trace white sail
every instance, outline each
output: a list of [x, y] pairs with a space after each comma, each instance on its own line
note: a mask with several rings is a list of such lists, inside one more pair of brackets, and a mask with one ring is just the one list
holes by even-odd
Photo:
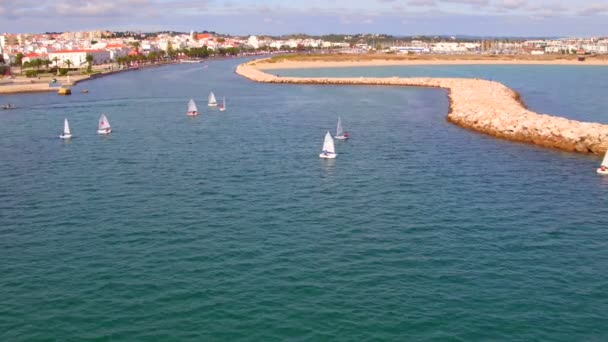
[[215, 96], [213, 92], [210, 92], [208, 99], [208, 104], [209, 106], [213, 106], [217, 105], [217, 102]]
[[66, 117], [64, 120], [64, 127], [63, 134], [66, 135], [71, 135], [70, 127], [69, 126], [68, 120]]
[[607, 150], [606, 154], [605, 154], [603, 159], [601, 165], [602, 166], [608, 167], [608, 152]]
[[226, 107], [226, 100], [224, 96], [223, 99], [223, 104], [222, 105], [225, 110]]
[[336, 131], [336, 136], [342, 136], [344, 133], [341, 121], [341, 120], [340, 116], [338, 119]]
[[322, 150], [324, 152], [331, 153], [335, 153], [335, 151], [334, 142], [329, 130], [325, 136], [324, 142]]
[[188, 104], [188, 112], [197, 112], [198, 110], [196, 104], [193, 99], [190, 99], [189, 103]]
[[101, 114], [100, 118], [99, 119], [99, 123], [98, 128], [99, 130], [103, 130], [110, 129], [111, 126], [110, 125], [105, 114]]

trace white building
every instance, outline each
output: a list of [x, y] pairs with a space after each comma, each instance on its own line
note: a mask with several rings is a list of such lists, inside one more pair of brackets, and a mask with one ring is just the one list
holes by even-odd
[[57, 57], [59, 66], [67, 67], [67, 60], [71, 61], [70, 66], [73, 67], [80, 67], [86, 65], [86, 55], [93, 55], [93, 64], [103, 64], [111, 59], [111, 55], [109, 51], [103, 50], [62, 50], [58, 51], [52, 52], [48, 55], [49, 60], [53, 61]]
[[258, 49], [260, 45], [259, 44], [258, 40], [256, 36], [250, 36], [248, 39], [247, 44], [254, 48], [254, 49]]

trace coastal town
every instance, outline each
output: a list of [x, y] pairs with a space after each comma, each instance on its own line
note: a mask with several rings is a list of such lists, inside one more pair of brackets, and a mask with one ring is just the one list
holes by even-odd
[[61, 341], [392, 341], [603, 341], [608, 335], [607, 267], [608, 263], [608, 0], [292, 0], [0, 0], [0, 297], [0, 342]]
[[[366, 53], [409, 54], [493, 54], [538, 55], [553, 54], [570, 55], [574, 54], [583, 55], [608, 54], [608, 38], [592, 37], [588, 38], [534, 39], [469, 39], [453, 37], [398, 37], [375, 34], [312, 36], [295, 35], [282, 37], [256, 36], [229, 36], [205, 31], [201, 33], [192, 31], [188, 33], [171, 32], [153, 33], [94, 31], [49, 33], [39, 34], [0, 34], [0, 65], [9, 65], [23, 67], [33, 67], [37, 64], [70, 69], [116, 62], [118, 68], [128, 64], [135, 64], [166, 59], [182, 59], [215, 56], [234, 56], [244, 54], [315, 50], [349, 54]], [[6, 67], [3, 74], [11, 73]]]

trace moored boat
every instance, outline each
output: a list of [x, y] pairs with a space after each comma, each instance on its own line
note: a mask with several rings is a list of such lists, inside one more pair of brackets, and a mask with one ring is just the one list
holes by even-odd
[[222, 99], [222, 103], [218, 105], [219, 112], [220, 111], [225, 111], [226, 109], [226, 101], [224, 96]]

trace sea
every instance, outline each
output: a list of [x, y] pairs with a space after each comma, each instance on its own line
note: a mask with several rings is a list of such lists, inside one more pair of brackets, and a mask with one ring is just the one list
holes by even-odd
[[[0, 96], [0, 104], [13, 103], [19, 108], [0, 111], [0, 341], [604, 341], [608, 336], [608, 181], [594, 172], [603, 156], [570, 153], [502, 140], [457, 127], [447, 122], [448, 100], [446, 90], [379, 86], [287, 85], [253, 83], [233, 73], [242, 59], [158, 67], [122, 73], [78, 84], [69, 97], [50, 93]], [[518, 91], [531, 110], [580, 120], [608, 123], [608, 68], [595, 66], [404, 66], [272, 71], [283, 76], [410, 76], [473, 77], [497, 80]], [[339, 116], [351, 139], [336, 142], [336, 160], [318, 158], [326, 131], [334, 132]], [[98, 117], [105, 113], [114, 131], [108, 136], [96, 135]], [[210, 91], [228, 104], [224, 113], [205, 104]], [[65, 117], [69, 120], [74, 138], [68, 141], [59, 139]], [[185, 116], [189, 98], [196, 100], [201, 116]]]

